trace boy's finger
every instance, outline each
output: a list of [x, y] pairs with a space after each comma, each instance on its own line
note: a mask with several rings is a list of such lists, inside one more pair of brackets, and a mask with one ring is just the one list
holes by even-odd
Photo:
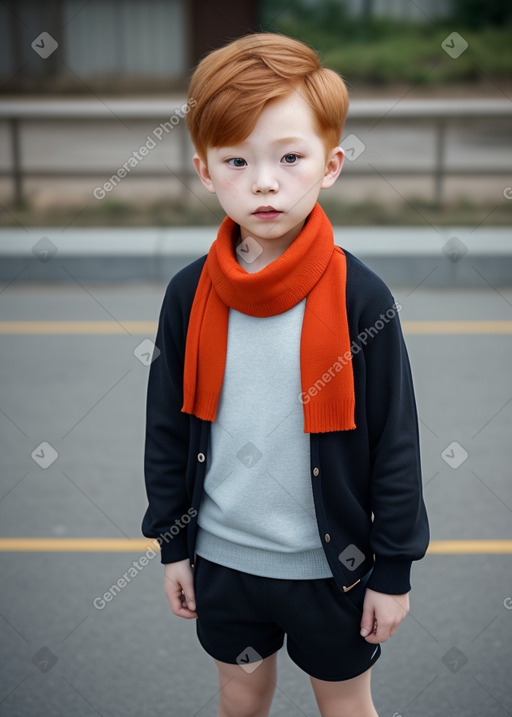
[[197, 618], [198, 617], [196, 612], [191, 610], [187, 607], [183, 605], [182, 605], [178, 611], [178, 612], [173, 613], [176, 615], [182, 618], [191, 619]]
[[175, 591], [169, 592], [169, 590], [166, 594], [172, 609], [175, 614], [182, 608], [181, 591]]
[[179, 592], [175, 592], [168, 596], [169, 601], [171, 606], [172, 612], [177, 616], [188, 619], [197, 617], [197, 614], [195, 612], [195, 605], [193, 610], [190, 609], [190, 605], [186, 602], [184, 594], [181, 590]]
[[181, 617], [189, 619], [193, 618], [197, 618], [197, 614], [195, 611], [195, 603], [193, 600], [187, 599], [185, 593], [181, 593], [180, 600], [181, 606], [179, 611], [177, 614]]
[[190, 610], [195, 611], [196, 607], [194, 586], [192, 574], [190, 572], [190, 575], [184, 576], [181, 582], [182, 600], [185, 604]]
[[188, 591], [183, 590], [181, 596], [181, 601], [183, 606], [187, 608], [191, 611], [195, 611], [196, 609], [195, 598], [193, 590], [186, 590]]
[[376, 633], [371, 633], [371, 634], [364, 638], [367, 643], [376, 645], [386, 641], [386, 640], [387, 639], [379, 637]]
[[376, 623], [375, 614], [373, 609], [364, 609], [361, 621], [360, 630], [361, 636], [365, 638], [376, 631]]

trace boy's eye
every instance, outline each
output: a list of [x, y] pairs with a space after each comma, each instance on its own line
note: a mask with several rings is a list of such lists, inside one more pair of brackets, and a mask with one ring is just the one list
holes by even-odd
[[237, 157], [227, 160], [227, 161], [230, 166], [237, 167], [242, 167], [246, 165], [246, 161], [243, 158]]
[[295, 163], [298, 159], [298, 155], [296, 154], [291, 153], [284, 156], [283, 159], [286, 163], [291, 164]]

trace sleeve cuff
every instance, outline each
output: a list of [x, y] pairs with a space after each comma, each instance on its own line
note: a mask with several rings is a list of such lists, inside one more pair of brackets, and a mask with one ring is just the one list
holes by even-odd
[[367, 587], [378, 592], [397, 595], [406, 593], [411, 590], [410, 579], [410, 573], [412, 564], [412, 560], [389, 558], [376, 556], [373, 570], [367, 585]]
[[184, 535], [184, 530], [178, 535], [174, 536], [166, 542], [166, 540], [161, 537], [157, 539], [160, 545], [161, 551], [161, 563], [166, 564], [183, 560], [189, 557], [188, 553], [186, 535]]

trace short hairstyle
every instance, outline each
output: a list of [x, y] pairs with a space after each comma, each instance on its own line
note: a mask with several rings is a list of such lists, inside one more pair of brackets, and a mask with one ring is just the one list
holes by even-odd
[[347, 113], [349, 101], [347, 89], [341, 77], [334, 71], [323, 67], [317, 53], [303, 42], [275, 33], [253, 33], [245, 36], [207, 55], [196, 68], [189, 87], [189, 110], [186, 119], [192, 141], [200, 158], [205, 162], [207, 148], [217, 148], [242, 142], [250, 134], [266, 104], [272, 100], [285, 97], [297, 90], [312, 108], [319, 136], [323, 139], [327, 152], [338, 145]]

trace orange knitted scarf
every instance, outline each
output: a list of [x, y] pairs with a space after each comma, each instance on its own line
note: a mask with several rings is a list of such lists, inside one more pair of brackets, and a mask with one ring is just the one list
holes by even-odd
[[355, 402], [352, 364], [350, 358], [350, 340], [346, 309], [346, 258], [342, 249], [334, 245], [332, 226], [320, 205], [316, 204], [301, 231], [287, 250], [277, 259], [258, 272], [249, 275], [235, 258], [235, 242], [238, 225], [227, 216], [220, 226], [216, 241], [212, 244], [200, 276], [191, 311], [186, 341], [184, 373], [184, 400], [182, 411], [208, 421], [215, 421], [218, 401], [223, 381], [226, 358], [229, 308], [255, 317], [267, 317], [286, 312], [306, 297], [306, 304], [301, 334], [300, 357], [302, 394], [298, 398], [303, 404], [305, 434], [353, 429]]

